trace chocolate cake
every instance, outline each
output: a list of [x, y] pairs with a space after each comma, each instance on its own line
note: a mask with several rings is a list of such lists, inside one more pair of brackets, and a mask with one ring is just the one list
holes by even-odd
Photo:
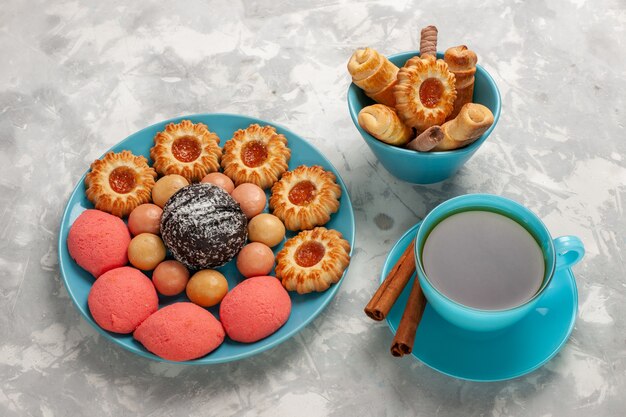
[[194, 270], [212, 268], [222, 266], [236, 256], [246, 242], [247, 236], [247, 220], [238, 203], [226, 192], [221, 188], [209, 183], [199, 183], [183, 187], [172, 196], [164, 206], [161, 221], [161, 233], [163, 241], [174, 257], [189, 268]]

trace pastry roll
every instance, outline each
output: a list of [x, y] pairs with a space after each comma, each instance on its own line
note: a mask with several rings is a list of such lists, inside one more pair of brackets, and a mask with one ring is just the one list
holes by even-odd
[[396, 83], [397, 75], [399, 69], [385, 57], [372, 48], [357, 49], [348, 61], [348, 70], [352, 77], [352, 81], [359, 87], [364, 90], [365, 94], [377, 102], [393, 107], [395, 104], [395, 98], [393, 92], [393, 86]]
[[361, 127], [373, 136], [381, 141], [392, 145], [401, 146], [407, 143], [412, 138], [412, 129], [405, 125], [398, 117], [394, 109], [381, 104], [376, 104], [363, 108], [359, 113], [358, 118], [358, 122]]
[[430, 24], [429, 26], [422, 28], [421, 32], [420, 41], [420, 55], [423, 57], [427, 55], [431, 55], [435, 57], [437, 53], [437, 39], [438, 31], [436, 27]]
[[443, 140], [444, 136], [443, 131], [440, 126], [431, 126], [406, 145], [406, 148], [421, 152], [426, 152], [432, 150], [437, 144]]
[[452, 150], [466, 146], [478, 139], [494, 122], [494, 117], [491, 111], [486, 107], [480, 104], [474, 103], [467, 103], [462, 108], [456, 118], [445, 123], [441, 127], [444, 134], [443, 140], [437, 144], [433, 150], [438, 151]]
[[435, 26], [430, 25], [430, 26], [425, 27], [421, 30], [420, 43], [420, 56], [415, 56], [406, 61], [403, 67], [409, 67], [415, 65], [416, 61], [426, 57], [428, 54], [436, 58], [437, 52], [437, 39], [438, 31]]
[[472, 102], [476, 68], [477, 57], [474, 51], [470, 50], [465, 45], [461, 45], [445, 50], [444, 59], [447, 64], [449, 69], [455, 76], [455, 86], [457, 93], [453, 110], [448, 120], [455, 118], [465, 104]]

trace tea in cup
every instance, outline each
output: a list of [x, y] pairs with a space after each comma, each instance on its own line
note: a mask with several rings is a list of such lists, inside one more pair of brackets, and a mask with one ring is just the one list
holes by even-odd
[[536, 215], [523, 206], [509, 199], [489, 194], [471, 194], [454, 198], [443, 203], [429, 213], [420, 226], [415, 240], [415, 253], [418, 277], [425, 296], [433, 308], [444, 318], [457, 326], [470, 330], [489, 331], [507, 327], [531, 311], [549, 284], [558, 269], [570, 267], [582, 259], [585, 247], [577, 237], [566, 236], [553, 239], [546, 227]]

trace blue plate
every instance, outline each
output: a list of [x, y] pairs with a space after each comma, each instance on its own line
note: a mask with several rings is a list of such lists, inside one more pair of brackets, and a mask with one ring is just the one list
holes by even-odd
[[[556, 273], [550, 286], [539, 301], [535, 310], [515, 324], [505, 329], [493, 332], [473, 332], [459, 328], [446, 321], [427, 304], [422, 320], [417, 330], [412, 354], [426, 365], [440, 372], [457, 378], [475, 381], [499, 381], [518, 377], [533, 371], [549, 361], [564, 345], [573, 329], [577, 313], [578, 298], [576, 285], [572, 271], [567, 269]], [[416, 235], [420, 222], [406, 232], [393, 247], [386, 260], [381, 275], [381, 282]], [[387, 317], [387, 321], [394, 335], [400, 322], [415, 276], [414, 274]]]
[[[221, 138], [221, 146], [239, 129], [244, 129], [254, 122], [263, 125], [269, 124], [276, 127], [278, 133], [285, 135], [292, 153], [289, 168], [291, 170], [301, 165], [319, 165], [335, 174], [342, 191], [339, 210], [324, 227], [337, 230], [354, 246], [355, 227], [353, 210], [346, 186], [338, 172], [323, 155], [303, 138], [288, 130], [275, 124], [249, 117], [229, 114], [198, 114], [167, 120], [153, 125], [133, 134], [110, 149], [115, 152], [129, 150], [138, 155], [143, 155], [149, 159], [149, 151], [156, 133], [163, 130], [168, 123], [177, 123], [184, 119], [204, 123]], [[70, 197], [62, 218], [58, 244], [60, 268], [64, 283], [72, 300], [84, 318], [107, 339], [138, 355], [158, 361], [168, 362], [149, 352], [130, 335], [120, 335], [103, 330], [92, 319], [87, 304], [87, 298], [94, 278], [74, 262], [69, 255], [66, 242], [69, 229], [75, 220], [84, 210], [94, 206], [86, 199], [84, 179], [84, 174]], [[204, 357], [181, 363], [201, 365], [228, 362], [245, 358], [269, 349], [287, 340], [313, 320], [326, 306], [337, 292], [343, 280], [343, 276], [338, 284], [331, 286], [326, 292], [301, 295], [291, 292], [292, 310], [288, 322], [275, 333], [260, 341], [249, 344], [238, 343], [227, 338], [219, 348]], [[243, 278], [236, 269], [235, 262], [232, 261], [219, 270], [226, 276], [231, 289], [240, 282]], [[160, 297], [160, 307], [179, 301], [188, 301], [184, 294], [176, 297]], [[218, 317], [218, 306], [208, 309]], [[282, 243], [273, 249], [276, 254], [282, 247]], [[296, 233], [287, 232], [287, 239]]]

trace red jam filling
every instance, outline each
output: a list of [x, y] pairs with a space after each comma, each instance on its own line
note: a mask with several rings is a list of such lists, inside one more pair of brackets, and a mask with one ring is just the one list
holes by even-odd
[[294, 257], [296, 262], [299, 266], [307, 268], [313, 266], [322, 260], [325, 254], [325, 247], [321, 243], [314, 241], [306, 241], [299, 246], [296, 251]]
[[444, 87], [440, 80], [433, 78], [428, 78], [421, 84], [419, 92], [420, 100], [425, 107], [429, 108], [433, 108], [437, 106], [441, 99], [444, 91]]
[[296, 205], [300, 206], [304, 206], [310, 204], [314, 200], [316, 193], [316, 187], [311, 181], [305, 180], [299, 182], [292, 187], [288, 195], [290, 202]]
[[180, 161], [184, 163], [188, 163], [194, 161], [200, 156], [201, 152], [201, 147], [199, 141], [195, 137], [189, 136], [184, 136], [175, 140], [172, 145], [172, 153], [175, 158]]
[[135, 173], [132, 169], [123, 166], [115, 168], [110, 174], [109, 177], [109, 183], [111, 188], [116, 192], [120, 194], [128, 193], [134, 189], [136, 184]]
[[253, 168], [259, 166], [265, 162], [268, 156], [268, 152], [266, 146], [262, 142], [258, 141], [250, 141], [245, 144], [241, 152], [241, 158], [244, 164], [249, 167]]

